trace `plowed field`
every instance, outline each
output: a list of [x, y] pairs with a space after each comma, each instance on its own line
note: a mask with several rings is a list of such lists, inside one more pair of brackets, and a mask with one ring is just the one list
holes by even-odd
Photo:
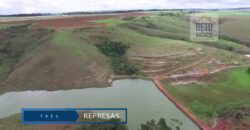
[[115, 18], [119, 18], [136, 17], [148, 15], [147, 13], [125, 13], [123, 14], [119, 14], [101, 15], [85, 16], [79, 17], [61, 18], [51, 19], [35, 20], [34, 23], [34, 27], [39, 28], [54, 28], [58, 29], [65, 28], [69, 28], [86, 27], [92, 27], [105, 26], [105, 24], [98, 23], [94, 23], [93, 21], [98, 20]]

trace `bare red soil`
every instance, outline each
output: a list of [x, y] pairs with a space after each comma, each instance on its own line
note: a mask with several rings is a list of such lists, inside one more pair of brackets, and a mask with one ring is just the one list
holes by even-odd
[[56, 28], [54, 29], [67, 28], [84, 27], [92, 27], [105, 26], [105, 24], [101, 24], [92, 22], [92, 21], [105, 19], [118, 18], [136, 17], [150, 15], [147, 13], [122, 13], [124, 14], [102, 15], [98, 15], [88, 16], [76, 17], [64, 18], [48, 19], [36, 20], [35, 19], [34, 24], [35, 22], [34, 27], [39, 28]]
[[213, 129], [216, 130], [231, 130], [232, 125], [233, 123], [233, 119], [231, 118], [227, 118], [225, 119], [220, 119], [217, 124], [215, 128]]

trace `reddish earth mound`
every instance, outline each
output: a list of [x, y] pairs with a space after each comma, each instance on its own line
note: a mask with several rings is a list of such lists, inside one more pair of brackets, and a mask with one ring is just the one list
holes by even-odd
[[48, 19], [38, 20], [34, 21], [35, 23], [34, 27], [39, 28], [54, 28], [58, 29], [63, 28], [67, 28], [84, 27], [92, 27], [105, 26], [105, 24], [91, 23], [92, 21], [105, 19], [116, 18], [121, 18], [134, 17], [145, 16], [150, 14], [144, 13], [123, 13], [125, 14], [121, 14], [105, 15], [98, 15], [88, 16], [76, 17], [64, 18]]
[[215, 130], [231, 130], [232, 125], [233, 123], [233, 119], [231, 118], [227, 118], [225, 119], [220, 119], [218, 122], [218, 123], [214, 129]]

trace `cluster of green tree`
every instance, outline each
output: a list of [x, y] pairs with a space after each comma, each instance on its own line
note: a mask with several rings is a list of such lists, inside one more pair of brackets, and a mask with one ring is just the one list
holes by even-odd
[[[80, 130], [128, 130], [128, 127], [126, 125], [122, 124], [121, 125], [119, 124], [120, 125], [114, 124], [94, 124], [90, 125], [84, 125], [80, 127]], [[109, 120], [105, 121], [107, 122], [119, 122], [122, 120], [118, 119], [111, 119]]]
[[250, 74], [250, 67], [247, 69], [247, 73]]
[[180, 16], [180, 13], [176, 13], [166, 12], [159, 12], [159, 16], [165, 16], [176, 17]]
[[132, 20], [136, 19], [134, 18], [136, 17], [126, 17], [121, 20], [128, 20], [126, 21]]
[[129, 63], [125, 55], [126, 51], [129, 47], [128, 45], [125, 45], [120, 42], [115, 42], [111, 41], [109, 42], [105, 42], [100, 44], [96, 44], [96, 45], [101, 52], [105, 55], [109, 57], [112, 61], [112, 66], [115, 74], [124, 75], [130, 75], [135, 74], [139, 71], [138, 70], [133, 64]]
[[240, 42], [240, 40], [238, 39], [229, 37], [224, 35], [220, 35], [220, 37], [219, 35], [220, 39], [224, 39], [224, 40], [236, 42]]
[[63, 13], [61, 14], [68, 15], [72, 15], [87, 14], [106, 14], [121, 13], [132, 13], [137, 12], [152, 11], [184, 11], [181, 9], [137, 9], [135, 10], [122, 10], [106, 11], [87, 11], [83, 12], [85, 11], [68, 12]]
[[[239, 49], [236, 47], [229, 45], [220, 44], [216, 44], [213, 42], [198, 42], [196, 43], [201, 44], [213, 47], [224, 50], [234, 52], [241, 54], [247, 54], [250, 52], [248, 50], [240, 49]], [[240, 42], [239, 44], [241, 44]]]
[[[141, 124], [141, 128], [137, 130], [174, 130], [170, 128], [167, 124], [165, 120], [165, 119], [161, 118], [163, 119], [160, 119], [156, 124], [156, 121], [154, 120], [148, 121], [144, 124]], [[101, 125], [85, 125], [80, 128], [80, 130], [129, 130], [127, 126], [125, 125], [103, 125], [99, 124]], [[175, 130], [180, 130], [179, 126], [178, 128], [177, 126]], [[112, 122], [117, 121], [117, 119], [116, 121], [114, 118]], [[109, 122], [111, 122], [110, 120]]]
[[147, 22], [145, 26], [145, 27], [153, 29], [158, 29], [156, 28], [160, 29], [161, 28], [152, 22]]
[[144, 16], [140, 18], [143, 20], [145, 20], [150, 18], [150, 16]]
[[106, 14], [121, 13], [126, 13], [141, 12], [146, 10], [139, 9], [137, 10], [122, 10], [108, 11], [89, 11], [83, 12], [85, 11], [70, 12], [66, 12], [62, 14], [66, 15], [72, 15], [87, 14]]
[[[161, 118], [158, 122], [157, 124], [155, 120], [148, 121], [144, 124], [141, 124], [141, 126], [140, 130], [172, 130], [167, 124], [164, 118]], [[176, 130], [180, 130], [179, 126], [178, 128], [177, 126]]]
[[37, 16], [44, 16], [53, 15], [49, 13], [32, 13], [30, 14], [18, 14], [4, 15], [0, 15], [0, 17], [24, 17]]

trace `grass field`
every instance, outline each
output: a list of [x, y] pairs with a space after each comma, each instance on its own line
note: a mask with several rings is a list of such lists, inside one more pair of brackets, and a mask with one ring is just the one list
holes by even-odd
[[98, 23], [103, 23], [107, 25], [108, 26], [116, 26], [120, 24], [126, 23], [126, 21], [118, 19], [107, 19], [105, 20], [99, 20], [93, 21], [91, 22]]
[[[216, 11], [212, 12], [208, 12], [218, 14], [220, 22], [219, 31], [220, 29], [220, 35], [229, 37], [238, 41], [238, 43], [244, 44], [250, 46], [249, 40], [250, 40], [249, 36], [250, 30], [248, 24], [250, 21], [250, 16], [248, 11]], [[249, 51], [248, 52], [249, 54]]]
[[171, 92], [177, 99], [187, 106], [194, 113], [202, 119], [208, 121], [217, 117], [226, 116], [222, 114], [228, 114], [234, 110], [233, 108], [239, 108], [242, 106], [250, 104], [250, 81], [249, 83], [250, 75], [246, 72], [247, 68], [236, 68], [238, 69], [227, 70], [227, 71], [212, 75], [199, 80], [204, 83], [196, 84], [182, 85], [172, 86], [166, 82], [162, 82], [167, 90]]
[[241, 17], [237, 16], [225, 16], [221, 18], [223, 19], [224, 17], [225, 21], [225, 22], [221, 24], [220, 28], [222, 36], [223, 35], [227, 35], [225, 36], [231, 37], [237, 39], [242, 42], [249, 45], [250, 38], [249, 37], [250, 30], [248, 24], [250, 21], [250, 16]]
[[218, 11], [213, 13], [217, 13], [218, 15], [223, 17], [224, 16], [250, 16], [250, 13], [249, 15], [248, 11]]
[[19, 26], [19, 24], [1, 24], [0, 22], [0, 30], [3, 29], [4, 29], [15, 26]]

